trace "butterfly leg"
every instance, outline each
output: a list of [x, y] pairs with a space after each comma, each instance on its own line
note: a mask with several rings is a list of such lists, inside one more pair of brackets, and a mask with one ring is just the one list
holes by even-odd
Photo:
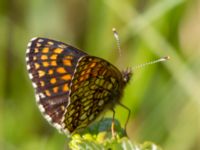
[[117, 103], [128, 111], [128, 115], [126, 120], [124, 130], [125, 128], [125, 134], [127, 137], [127, 126], [130, 116], [131, 110], [126, 106], [119, 102]]
[[114, 120], [115, 116], [115, 110], [112, 108], [111, 110], [113, 111], [113, 115], [112, 120], [111, 129], [112, 137], [115, 138], [115, 131], [114, 127], [115, 119]]

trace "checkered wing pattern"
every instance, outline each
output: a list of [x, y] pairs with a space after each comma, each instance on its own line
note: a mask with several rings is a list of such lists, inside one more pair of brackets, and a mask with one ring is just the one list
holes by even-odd
[[33, 87], [35, 88], [36, 98], [40, 111], [43, 113], [45, 118], [58, 129], [62, 129], [61, 124], [61, 120], [66, 107], [69, 105], [69, 93], [72, 79], [77, 63], [79, 59], [87, 54], [69, 45], [56, 41], [44, 38], [34, 38], [29, 42], [26, 55], [26, 59], [29, 76], [32, 81]]
[[99, 114], [107, 108], [113, 107], [120, 98], [122, 94], [123, 85], [121, 72], [118, 69], [108, 62], [100, 58], [89, 56], [84, 56], [79, 61], [73, 78], [72, 83], [70, 94], [70, 105], [68, 105], [67, 109], [64, 116], [63, 126], [71, 132], [76, 131], [89, 125], [93, 120], [97, 118]]

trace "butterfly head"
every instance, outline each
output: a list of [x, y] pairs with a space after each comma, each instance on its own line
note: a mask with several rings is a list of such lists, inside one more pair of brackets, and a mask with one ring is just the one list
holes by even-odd
[[123, 69], [122, 74], [123, 80], [125, 84], [127, 84], [131, 78], [132, 76], [132, 69], [130, 68], [128, 68], [124, 70]]

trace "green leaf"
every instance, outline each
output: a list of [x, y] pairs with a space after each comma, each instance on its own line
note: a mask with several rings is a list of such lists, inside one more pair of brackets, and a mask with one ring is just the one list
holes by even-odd
[[160, 150], [162, 149], [155, 144], [151, 142], [144, 142], [144, 144], [139, 144], [131, 142], [131, 140], [126, 136], [125, 131], [122, 127], [121, 129], [120, 123], [116, 120], [115, 121], [115, 137], [112, 136], [111, 131], [111, 127], [112, 119], [104, 119], [97, 122], [95, 123], [88, 128], [82, 132], [78, 134], [78, 133], [72, 135], [68, 144], [68, 148], [74, 150], [80, 150], [84, 149], [91, 150], [95, 149], [96, 150], [123, 150]]

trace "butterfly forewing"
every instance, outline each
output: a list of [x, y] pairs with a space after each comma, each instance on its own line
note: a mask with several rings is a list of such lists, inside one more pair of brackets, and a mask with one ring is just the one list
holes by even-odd
[[65, 128], [71, 132], [73, 132], [77, 130], [85, 127], [89, 124], [104, 110], [110, 106], [113, 107], [116, 102], [120, 99], [123, 87], [122, 76], [121, 72], [115, 67], [111, 64], [104, 60], [100, 58], [89, 56], [85, 56], [80, 59], [76, 68], [72, 82], [70, 94], [70, 104], [67, 108], [63, 120], [63, 124], [64, 128]]
[[87, 54], [71, 46], [64, 43], [44, 38], [34, 38], [29, 42], [27, 50], [26, 59], [29, 76], [32, 81], [33, 87], [35, 88], [36, 98], [40, 110], [44, 115], [47, 120], [52, 123], [57, 127], [61, 128], [60, 123], [61, 125], [61, 120], [66, 107], [69, 105], [69, 94], [71, 83], [77, 63], [79, 59]]

